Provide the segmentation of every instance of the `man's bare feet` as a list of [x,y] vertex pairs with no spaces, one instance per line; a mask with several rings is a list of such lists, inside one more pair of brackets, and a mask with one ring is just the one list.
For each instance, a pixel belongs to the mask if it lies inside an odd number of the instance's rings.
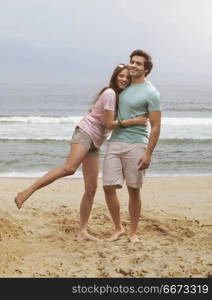
[[110,241],[115,241],[119,239],[121,235],[125,233],[125,231],[123,227],[120,228],[122,229],[116,230],[114,232],[109,239],[106,240]]
[[131,243],[135,243],[140,242],[141,244],[141,241],[136,234],[132,234],[129,236],[129,240]]
[[15,198],[15,202],[19,210],[21,208],[24,202],[28,199],[31,194],[28,190],[25,190],[25,191],[18,193],[16,197]]
[[77,238],[78,241],[99,241],[101,240],[91,235],[87,232],[79,232]]

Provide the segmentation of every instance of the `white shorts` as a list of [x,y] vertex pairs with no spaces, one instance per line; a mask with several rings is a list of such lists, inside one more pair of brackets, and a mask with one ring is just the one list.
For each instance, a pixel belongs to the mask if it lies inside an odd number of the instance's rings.
[[142,143],[137,143],[115,142],[109,142],[106,153],[104,158],[103,169],[103,186],[116,186],[116,188],[121,188],[123,184],[124,180],[125,180],[128,187],[137,188],[142,188],[143,181],[145,170],[138,171],[138,163],[140,159],[146,151],[146,144]]

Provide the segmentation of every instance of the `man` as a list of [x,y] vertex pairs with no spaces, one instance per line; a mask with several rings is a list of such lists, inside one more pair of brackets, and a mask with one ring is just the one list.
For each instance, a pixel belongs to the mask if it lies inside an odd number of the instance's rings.
[[[106,202],[112,218],[115,228],[114,232],[109,240],[115,241],[124,233],[124,229],[121,223],[120,216],[120,206],[116,191],[117,188],[121,188],[125,179],[129,196],[129,210],[130,222],[129,241],[133,243],[140,241],[137,234],[139,219],[141,212],[141,203],[140,190],[142,186],[145,169],[149,167],[151,161],[151,157],[158,140],[160,132],[161,117],[160,100],[160,94],[148,80],[146,80],[146,76],[150,73],[153,65],[151,56],[142,50],[134,50],[130,56],[129,72],[132,80],[130,86],[125,89],[119,96],[119,109],[118,114],[119,128],[113,130],[105,157],[103,169],[103,184]],[[139,115],[148,115],[150,126],[150,135],[146,126],[138,126],[124,127],[121,120],[132,118]]]

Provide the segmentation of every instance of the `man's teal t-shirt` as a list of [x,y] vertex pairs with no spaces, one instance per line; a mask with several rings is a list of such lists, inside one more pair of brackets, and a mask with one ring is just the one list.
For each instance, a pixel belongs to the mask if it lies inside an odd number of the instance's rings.
[[[120,120],[124,120],[128,119],[133,118],[140,115],[148,115],[149,112],[154,111],[161,111],[160,104],[160,94],[156,89],[148,80],[143,83],[137,84],[132,84],[123,91],[121,93],[119,96],[119,100],[118,119]],[[148,143],[148,131],[147,126],[135,125],[136,126],[131,126],[123,128],[114,129],[111,136],[110,141],[114,141],[134,143]]]

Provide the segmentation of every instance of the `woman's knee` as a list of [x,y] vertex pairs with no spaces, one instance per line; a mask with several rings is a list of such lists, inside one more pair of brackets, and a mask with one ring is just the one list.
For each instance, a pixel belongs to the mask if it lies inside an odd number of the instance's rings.
[[66,165],[66,163],[63,167],[63,169],[66,175],[71,175],[75,173],[76,172],[76,168],[75,167],[71,165]]
[[97,185],[91,185],[93,186],[89,186],[85,188],[85,194],[90,197],[94,197],[96,193],[97,189]]

